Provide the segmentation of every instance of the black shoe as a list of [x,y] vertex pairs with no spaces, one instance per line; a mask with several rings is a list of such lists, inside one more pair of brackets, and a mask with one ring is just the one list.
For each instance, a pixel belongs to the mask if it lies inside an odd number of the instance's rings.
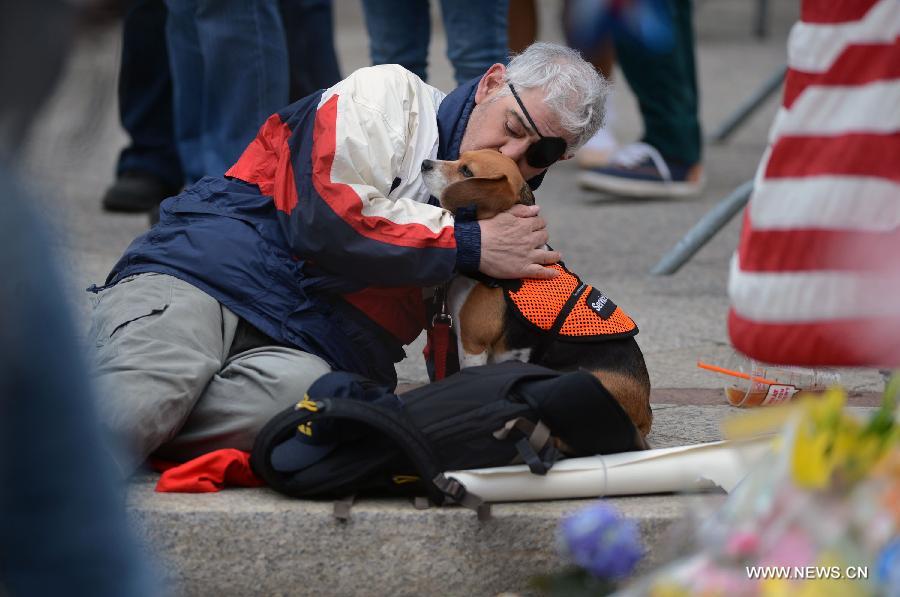
[[148,211],[159,204],[162,200],[177,193],[179,189],[148,173],[133,171],[122,173],[109,188],[102,200],[102,205],[105,210],[123,212],[143,212]]

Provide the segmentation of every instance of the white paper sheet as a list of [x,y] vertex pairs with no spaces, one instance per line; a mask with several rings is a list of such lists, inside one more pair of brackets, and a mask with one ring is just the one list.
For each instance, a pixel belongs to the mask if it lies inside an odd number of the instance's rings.
[[546,476],[535,475],[524,465],[457,471],[446,473],[465,485],[469,491],[488,501],[520,501],[630,495],[671,492],[685,492],[705,490],[718,486],[729,492],[744,477],[754,463],[758,461],[768,452],[770,440],[761,439],[750,442],[715,442],[686,446],[563,460],[555,464]]

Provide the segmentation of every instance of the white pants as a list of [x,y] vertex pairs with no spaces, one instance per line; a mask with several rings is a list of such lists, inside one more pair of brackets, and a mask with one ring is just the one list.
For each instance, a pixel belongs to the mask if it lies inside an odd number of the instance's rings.
[[124,474],[128,475],[152,453],[164,459],[182,461],[216,449],[233,448],[249,451],[260,428],[279,411],[301,400],[312,382],[330,370],[328,364],[317,356],[284,346],[265,346],[228,357],[240,319],[220,303],[192,285],[168,275],[149,273],[129,277],[93,297],[94,307],[89,341],[95,345],[97,378],[100,392],[99,411],[103,423],[121,444],[122,453],[116,457]]

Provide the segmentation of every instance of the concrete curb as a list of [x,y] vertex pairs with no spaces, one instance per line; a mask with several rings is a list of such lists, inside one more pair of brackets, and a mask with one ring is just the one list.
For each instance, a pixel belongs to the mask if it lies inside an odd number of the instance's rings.
[[[561,517],[587,504],[591,500],[502,504],[494,505],[492,520],[479,522],[473,512],[455,506],[418,511],[407,501],[395,499],[365,499],[354,505],[351,520],[342,523],[332,517],[332,503],[290,499],[267,489],[232,489],[216,494],[155,494],[155,477],[144,477],[129,488],[130,517],[158,558],[168,587],[177,595],[491,595],[506,591],[524,591],[531,576],[558,570],[562,565],[555,548],[555,529]],[[624,515],[638,522],[649,555],[639,568],[644,571],[659,561],[667,530],[689,508],[711,509],[724,498],[722,494],[684,496],[649,496],[609,499]]]

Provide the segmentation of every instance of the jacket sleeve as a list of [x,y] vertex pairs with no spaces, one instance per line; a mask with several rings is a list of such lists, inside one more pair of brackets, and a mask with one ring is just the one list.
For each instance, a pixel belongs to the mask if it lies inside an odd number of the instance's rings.
[[[428,202],[428,194],[420,180],[421,161],[435,155],[437,138],[435,109],[441,96],[413,75],[394,65],[361,69],[323,94],[314,112],[293,121],[290,128],[280,114],[272,117],[263,128],[282,129],[259,135],[269,147],[263,149],[267,160],[279,162],[272,187],[262,192],[273,195],[281,225],[293,253],[328,270],[341,273],[365,283],[382,286],[429,285],[447,280],[458,266],[468,269],[479,244],[476,226],[460,225],[460,238],[464,238],[465,251],[458,256],[457,235],[452,214]],[[240,162],[229,173],[248,180],[237,171]],[[291,158],[283,155],[289,147]]]

